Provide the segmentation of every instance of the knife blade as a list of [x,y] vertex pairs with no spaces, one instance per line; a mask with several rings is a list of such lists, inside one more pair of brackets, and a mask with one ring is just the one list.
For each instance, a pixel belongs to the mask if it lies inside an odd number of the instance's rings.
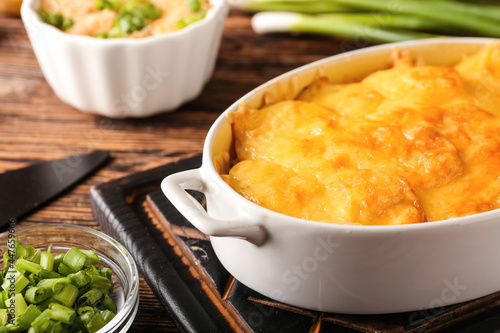
[[92,172],[105,162],[109,157],[109,153],[102,151],[96,151],[88,154],[76,155],[72,155],[62,159],[44,162],[23,168],[6,172],[0,175],[0,227],[8,224],[11,219],[19,219],[64,191]]

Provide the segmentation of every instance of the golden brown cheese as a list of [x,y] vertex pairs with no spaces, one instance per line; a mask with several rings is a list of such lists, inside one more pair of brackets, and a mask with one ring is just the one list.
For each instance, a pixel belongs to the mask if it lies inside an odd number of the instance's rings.
[[500,208],[500,94],[500,44],[491,44],[477,54],[464,59],[454,67],[413,65],[407,55],[400,56],[391,69],[376,71],[358,83],[334,84],[324,79],[317,80],[303,90],[295,100],[276,103],[257,110],[243,105],[229,117],[232,124],[238,163],[223,178],[227,183],[246,198],[266,208],[295,217],[322,222],[373,225],[403,224],[433,221],[474,214]]

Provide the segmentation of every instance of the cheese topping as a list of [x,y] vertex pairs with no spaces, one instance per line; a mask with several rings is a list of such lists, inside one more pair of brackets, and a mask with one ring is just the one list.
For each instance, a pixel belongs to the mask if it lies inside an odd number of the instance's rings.
[[282,101],[258,110],[243,105],[229,117],[233,128],[238,163],[223,178],[229,185],[246,198],[266,208],[295,217],[322,222],[373,225],[405,224],[441,220],[478,213],[500,208],[500,44],[491,44],[477,54],[466,58],[454,67],[415,65],[405,53],[399,54],[392,68],[374,72],[358,83],[334,84],[325,79],[318,79],[303,90],[295,100]]

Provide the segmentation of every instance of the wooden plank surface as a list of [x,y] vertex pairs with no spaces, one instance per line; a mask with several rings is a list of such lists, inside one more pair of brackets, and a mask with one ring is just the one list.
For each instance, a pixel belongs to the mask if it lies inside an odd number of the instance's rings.
[[[47,84],[41,72],[20,19],[0,16],[0,172],[18,168],[40,161],[62,158],[68,155],[100,149],[111,152],[112,161],[92,176],[51,203],[20,222],[19,226],[56,222],[81,225],[99,229],[91,212],[89,191],[92,186],[200,153],[205,136],[213,121],[234,101],[260,84],[282,73],[312,61],[363,45],[362,42],[341,42],[327,37],[278,35],[258,36],[250,28],[250,15],[239,11],[232,11],[227,19],[215,73],[200,97],[174,112],[145,119],[129,119],[113,120],[80,112],[60,101]],[[142,278],[140,288],[140,307],[131,332],[177,332],[168,315]]]

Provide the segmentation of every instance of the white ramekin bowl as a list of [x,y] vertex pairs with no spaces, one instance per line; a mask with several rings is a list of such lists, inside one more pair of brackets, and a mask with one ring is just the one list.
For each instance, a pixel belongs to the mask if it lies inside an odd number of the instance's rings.
[[[162,188],[167,197],[190,222],[204,233],[209,234],[214,249],[221,262],[234,277],[249,287],[273,299],[304,308],[340,313],[369,314],[411,311],[453,304],[477,298],[500,290],[500,210],[443,221],[393,226],[359,226],[332,224],[308,221],[286,216],[263,208],[245,199],[224,182],[216,170],[227,168],[228,156],[234,153],[231,126],[227,119],[227,114],[235,111],[243,100],[253,108],[274,102],[282,96],[294,96],[319,73],[337,82],[365,77],[368,73],[387,67],[393,48],[409,50],[413,55],[421,57],[429,64],[451,65],[458,62],[463,56],[479,50],[490,39],[451,38],[416,41],[373,47],[338,55],[310,64],[285,74],[255,89],[230,106],[214,124],[208,134],[204,146],[202,167],[168,176],[162,183]],[[207,199],[208,214],[188,196],[184,189],[203,191]]]
[[211,0],[212,7],[207,13],[205,18],[178,31],[141,39],[97,39],[92,37],[67,34],[43,22],[38,15],[39,0],[24,0],[21,10],[22,18],[36,56],[46,80],[61,100],[82,111],[98,114],[113,118],[136,117],[146,117],[162,112],[171,111],[199,95],[213,72],[222,35],[224,22],[228,9],[225,0]]

